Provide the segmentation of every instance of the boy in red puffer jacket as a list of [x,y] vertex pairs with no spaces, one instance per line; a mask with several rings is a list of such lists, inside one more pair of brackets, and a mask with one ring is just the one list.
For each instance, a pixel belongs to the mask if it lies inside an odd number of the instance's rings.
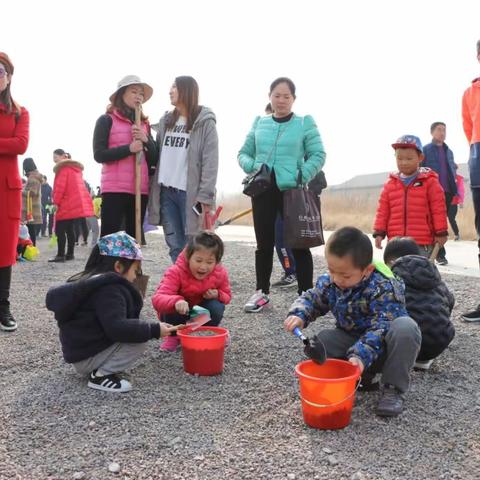
[[410,236],[419,246],[423,256],[430,256],[436,242],[442,246],[446,243],[448,236],[448,231],[446,209],[444,194],[437,175],[433,170],[426,168],[421,168],[420,164],[424,157],[421,143],[418,137],[411,135],[403,135],[392,146],[395,150],[398,172],[390,175],[382,190],[377,209],[374,226],[375,247],[382,249],[382,240],[386,237],[390,239],[399,236]]
[[[231,300],[231,290],[227,270],[220,264],[224,250],[223,243],[219,236],[212,232],[204,231],[192,237],[183,251],[178,257],[175,264],[167,269],[152,299],[152,303],[160,319],[173,325],[185,324],[189,317],[189,312],[192,307],[198,305],[209,310],[211,319],[206,326],[217,326],[222,319],[225,307]],[[175,335],[164,338],[160,348],[165,351],[174,352],[179,344],[179,338]]]

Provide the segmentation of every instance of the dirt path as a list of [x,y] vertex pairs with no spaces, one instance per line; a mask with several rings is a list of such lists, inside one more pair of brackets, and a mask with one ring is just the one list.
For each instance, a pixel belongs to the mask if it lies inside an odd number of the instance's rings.
[[[158,342],[151,342],[141,364],[129,374],[135,390],[125,395],[111,395],[88,389],[85,380],[78,377],[62,360],[56,323],[44,306],[45,291],[83,267],[87,254],[87,249],[77,248],[77,260],[64,264],[47,264],[46,240],[39,240],[42,257],[38,262],[17,265],[14,274],[13,309],[19,321],[19,330],[12,334],[0,333],[0,479],[226,479],[456,479],[479,479],[480,449],[479,423],[480,407],[479,345],[480,327],[459,321],[459,313],[474,307],[480,299],[480,286],[470,278],[457,275],[444,277],[461,305],[455,307],[454,318],[457,334],[451,348],[438,359],[428,373],[414,373],[405,413],[398,419],[384,420],[373,415],[378,393],[358,393],[351,424],[342,431],[319,431],[306,427],[302,419],[294,367],[303,357],[300,341],[282,331],[282,322],[288,307],[295,295],[292,289],[272,292],[273,309],[256,315],[243,314],[242,308],[254,285],[253,247],[244,243],[227,242],[225,262],[230,271],[234,300],[227,309],[223,324],[231,331],[232,343],[226,353],[225,372],[218,377],[195,377],[183,373],[181,353],[169,354],[158,351]],[[148,294],[152,293],[169,261],[160,235],[149,234],[144,269],[151,277]],[[332,323],[331,317],[324,317],[307,330],[308,335]],[[120,464],[120,474],[110,473],[107,468],[112,461]],[[322,257],[315,257],[316,274],[324,268]],[[148,299],[143,316],[155,318]],[[273,279],[280,273],[276,266]]]

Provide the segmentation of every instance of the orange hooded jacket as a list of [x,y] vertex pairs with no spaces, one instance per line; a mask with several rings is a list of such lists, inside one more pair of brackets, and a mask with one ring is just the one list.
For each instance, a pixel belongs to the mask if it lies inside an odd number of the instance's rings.
[[464,93],[462,100],[462,110],[463,128],[468,141],[470,145],[476,143],[480,142],[480,77],[473,80],[471,85]]

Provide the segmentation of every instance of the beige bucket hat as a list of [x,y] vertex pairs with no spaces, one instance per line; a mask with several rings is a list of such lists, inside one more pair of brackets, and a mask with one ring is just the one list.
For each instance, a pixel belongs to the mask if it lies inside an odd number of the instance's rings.
[[139,76],[133,75],[127,75],[120,80],[117,85],[117,88],[113,94],[109,98],[110,102],[114,102],[115,97],[117,93],[121,88],[126,87],[130,85],[134,85],[138,84],[143,86],[144,90],[144,102],[149,100],[153,94],[153,88],[149,85],[141,80]]

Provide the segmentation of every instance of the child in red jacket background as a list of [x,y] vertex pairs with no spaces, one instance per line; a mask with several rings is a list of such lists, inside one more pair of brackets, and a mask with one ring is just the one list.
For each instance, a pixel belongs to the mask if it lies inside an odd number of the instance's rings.
[[395,150],[398,172],[390,175],[382,190],[377,209],[374,227],[375,246],[381,250],[384,237],[391,239],[398,236],[408,236],[414,239],[421,249],[422,255],[429,256],[435,243],[442,245],[446,243],[448,236],[448,227],[444,194],[436,173],[429,168],[421,168],[420,164],[424,157],[421,143],[418,137],[411,135],[403,135],[392,146]]
[[[152,299],[152,304],[162,321],[175,325],[185,324],[189,317],[189,310],[197,304],[209,310],[211,319],[206,326],[217,326],[222,319],[225,307],[231,300],[231,290],[227,270],[220,264],[224,250],[223,243],[219,236],[212,232],[203,231],[192,237],[188,242],[186,247],[178,257],[175,264],[167,269]],[[180,342],[176,335],[165,337],[160,347],[162,350],[172,352],[176,350]]]
[[49,260],[49,262],[63,262],[74,259],[74,248],[75,244],[74,219],[93,216],[93,206],[89,192],[88,192],[83,179],[83,165],[79,162],[72,160],[66,152],[62,149],[56,149],[53,154],[53,158],[55,163],[54,169],[55,177],[52,196],[53,202],[56,206],[55,221],[55,232],[57,236],[58,246],[57,255]]

